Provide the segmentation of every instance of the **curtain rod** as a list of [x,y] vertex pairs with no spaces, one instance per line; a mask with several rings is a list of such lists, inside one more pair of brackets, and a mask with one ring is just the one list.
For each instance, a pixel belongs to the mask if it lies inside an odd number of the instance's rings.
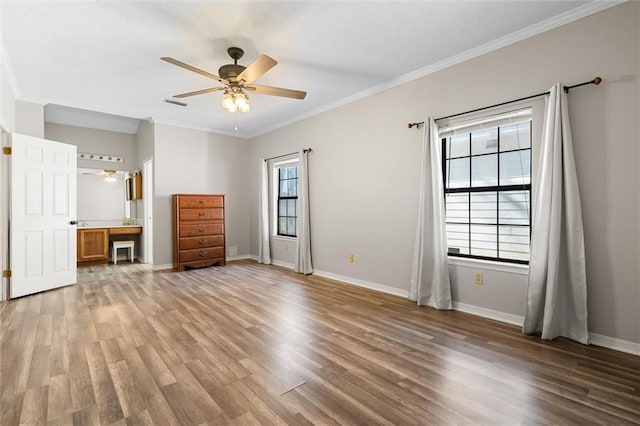
[[[436,118],[435,121],[459,116],[476,112],[521,101],[530,99],[550,94],[550,91],[545,92],[521,98],[500,103],[480,108],[447,116]],[[591,84],[598,85],[601,83],[602,79],[598,75],[594,79],[586,82],[580,83],[570,86],[564,86],[565,93],[568,93],[570,89],[576,88],[582,86]],[[416,122],[414,123],[408,123],[408,128],[416,127],[418,128],[425,123],[423,122]]]
[[[298,154],[298,152],[291,152],[293,153],[289,153],[276,156],[264,159],[265,162],[271,160],[288,156],[296,154]],[[312,152],[312,149],[310,148],[304,148],[303,150],[303,154],[304,153]]]

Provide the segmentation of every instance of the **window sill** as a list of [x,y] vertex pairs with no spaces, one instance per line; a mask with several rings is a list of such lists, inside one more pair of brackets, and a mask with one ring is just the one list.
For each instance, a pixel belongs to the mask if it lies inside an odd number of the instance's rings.
[[448,261],[449,265],[461,266],[471,268],[479,268],[522,275],[528,275],[529,270],[529,266],[521,264],[500,262],[478,259],[456,257],[454,256],[448,256]]
[[279,240],[293,242],[297,242],[297,237],[293,237],[278,235],[272,235],[271,238],[275,240]]

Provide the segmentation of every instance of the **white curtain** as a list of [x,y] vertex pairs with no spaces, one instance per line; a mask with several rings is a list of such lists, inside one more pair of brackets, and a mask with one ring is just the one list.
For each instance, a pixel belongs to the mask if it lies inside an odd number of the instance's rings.
[[444,186],[442,168],[441,143],[439,139],[437,127],[433,118],[428,118],[424,124],[424,135],[422,149],[422,159],[418,217],[409,299],[420,305],[426,305],[438,309],[452,309],[446,237]]
[[312,274],[313,272],[311,253],[309,195],[308,168],[308,152],[302,149],[299,153],[298,188],[297,211],[297,221],[296,225],[297,233],[297,249],[294,268],[296,272],[306,274]]
[[271,264],[270,249],[269,220],[269,183],[268,162],[261,158],[260,163],[259,203],[259,246],[258,263]]
[[544,340],[563,336],[588,345],[587,316],[587,294],[583,229],[580,199],[570,129],[566,94],[560,84],[556,84],[551,89],[547,99],[537,176],[534,189],[535,193],[532,217],[532,237],[524,327],[523,333],[541,333]]

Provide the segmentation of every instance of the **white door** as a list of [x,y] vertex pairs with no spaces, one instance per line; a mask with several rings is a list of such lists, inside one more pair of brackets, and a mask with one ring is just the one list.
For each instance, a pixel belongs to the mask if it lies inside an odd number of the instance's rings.
[[76,146],[13,133],[12,139],[11,168],[11,206],[10,251],[11,273],[10,297],[14,298],[70,284],[76,283],[77,274],[76,259],[76,162]]
[[144,187],[143,191],[144,205],[143,237],[144,241],[144,262],[148,264],[153,264],[153,197],[153,170],[152,159],[147,159],[143,165],[143,183]]

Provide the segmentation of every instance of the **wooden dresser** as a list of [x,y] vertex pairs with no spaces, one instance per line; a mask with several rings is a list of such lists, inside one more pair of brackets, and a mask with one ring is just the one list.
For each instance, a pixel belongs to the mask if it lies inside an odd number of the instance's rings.
[[226,261],[224,210],[224,195],[172,194],[174,253],[173,260],[174,270],[183,271],[188,267],[194,268],[211,266],[216,264],[225,265]]

